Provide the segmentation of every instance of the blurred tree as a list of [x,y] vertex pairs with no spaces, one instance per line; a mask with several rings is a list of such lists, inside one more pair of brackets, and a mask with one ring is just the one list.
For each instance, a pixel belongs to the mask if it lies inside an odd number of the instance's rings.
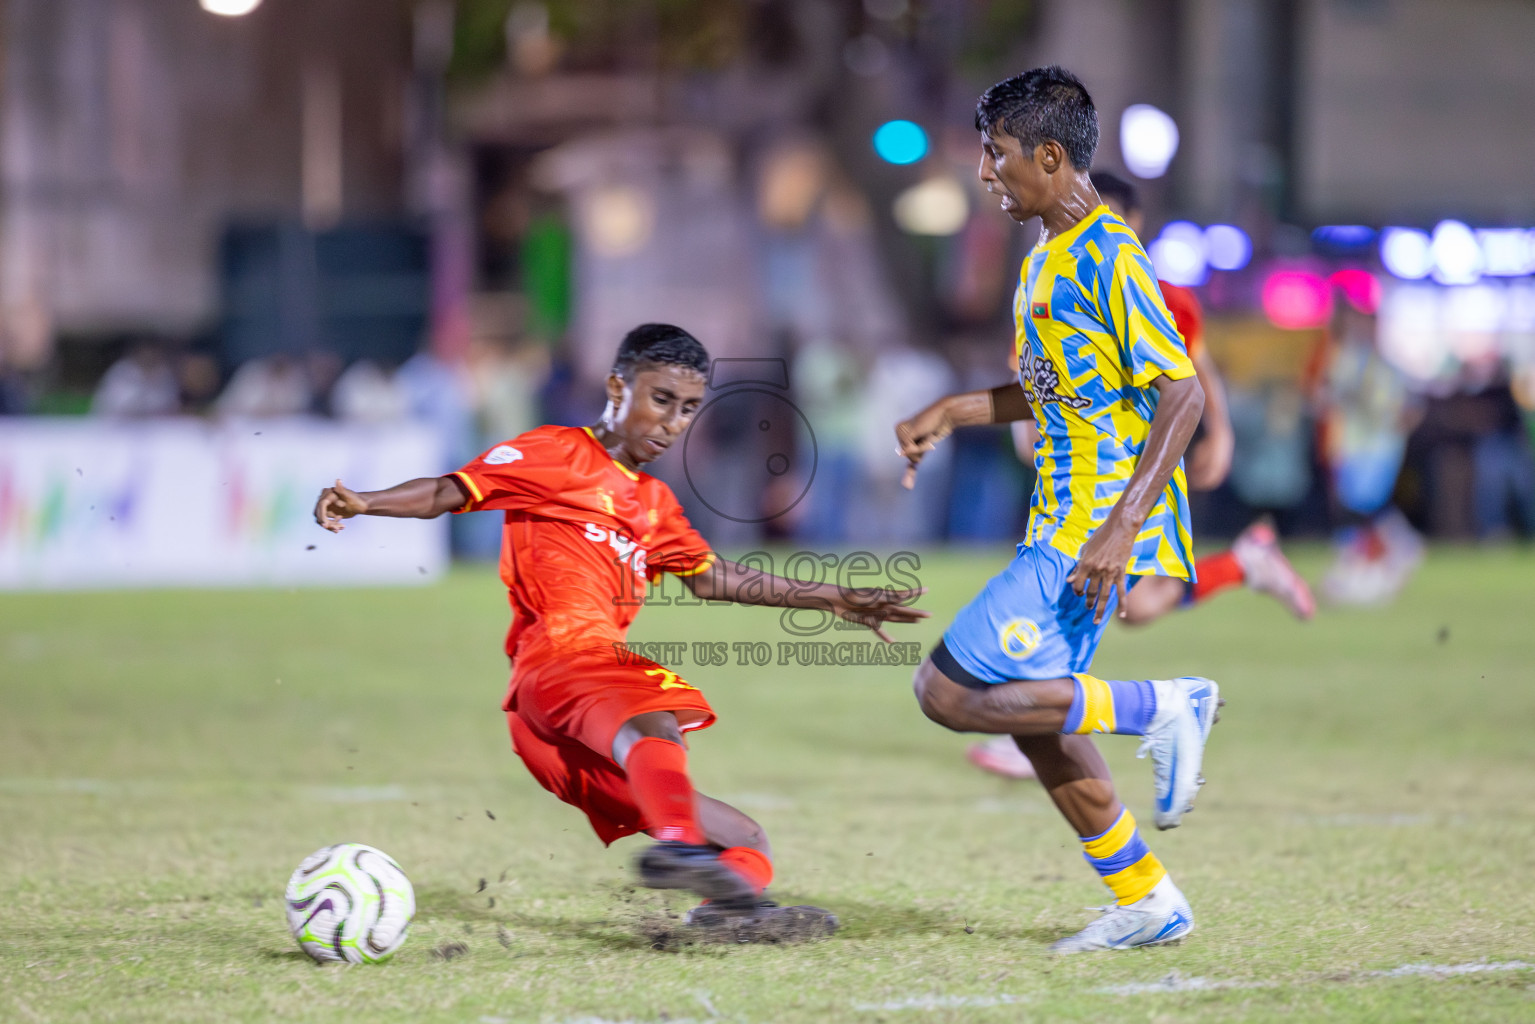
[[633,66],[637,61],[654,68],[686,71],[718,69],[745,54],[747,46],[768,64],[788,63],[794,52],[794,8],[800,3],[832,4],[843,9],[849,33],[861,24],[897,36],[926,40],[970,73],[990,75],[1030,32],[1039,6],[1032,0],[832,0],[472,0],[458,0],[451,76],[459,80],[479,80],[507,64],[509,23],[538,24],[556,43],[568,67],[587,69]]
[[[703,70],[721,68],[741,52],[758,5],[731,0],[569,0],[460,0],[457,6],[454,53],[449,75],[459,80],[477,80],[495,72],[507,63],[509,19],[543,24],[564,55],[567,66],[590,69],[633,66],[637,60],[653,67],[686,70]],[[782,0],[769,0],[768,7]]]

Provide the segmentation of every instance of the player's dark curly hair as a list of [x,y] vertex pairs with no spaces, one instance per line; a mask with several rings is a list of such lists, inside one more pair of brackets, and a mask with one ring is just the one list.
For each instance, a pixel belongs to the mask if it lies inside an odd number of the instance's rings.
[[667,324],[648,323],[636,327],[626,335],[619,347],[612,370],[626,381],[632,380],[635,370],[644,365],[672,365],[686,367],[707,377],[710,364],[708,353],[697,339],[681,328]]
[[1141,209],[1139,191],[1135,185],[1122,177],[1107,171],[1094,171],[1091,175],[1091,180],[1100,197],[1106,201],[1114,201],[1128,214]]
[[1027,71],[997,83],[986,90],[977,103],[975,123],[977,130],[985,131],[998,126],[1019,140],[1026,155],[1047,140],[1053,139],[1062,145],[1075,169],[1082,172],[1089,168],[1099,140],[1099,124],[1096,111],[1088,91],[1078,78],[1057,64]]

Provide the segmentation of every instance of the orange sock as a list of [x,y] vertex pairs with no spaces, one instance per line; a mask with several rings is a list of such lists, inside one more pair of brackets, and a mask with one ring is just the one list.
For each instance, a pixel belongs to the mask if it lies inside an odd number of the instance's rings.
[[728,848],[721,852],[719,859],[747,880],[760,896],[772,879],[773,869],[771,861],[767,855],[750,847],[737,846]]
[[1198,603],[1219,591],[1244,582],[1244,573],[1234,554],[1230,550],[1198,559],[1195,566],[1197,581],[1191,588],[1189,600],[1193,603]]
[[628,753],[625,769],[632,795],[646,825],[646,833],[658,840],[701,844],[706,840],[697,819],[695,794],[687,770],[686,750],[677,743],[656,737],[646,737],[633,744]]

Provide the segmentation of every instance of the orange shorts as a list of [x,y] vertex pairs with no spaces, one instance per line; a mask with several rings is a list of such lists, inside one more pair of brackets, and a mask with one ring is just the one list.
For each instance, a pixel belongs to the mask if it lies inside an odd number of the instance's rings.
[[702,693],[671,671],[647,659],[632,656],[621,661],[611,650],[517,664],[505,706],[513,747],[535,779],[549,792],[586,813],[595,832],[607,844],[648,827],[631,796],[626,776],[611,756],[613,741],[624,722],[637,715],[657,711],[674,712],[684,732],[709,727],[717,718]]

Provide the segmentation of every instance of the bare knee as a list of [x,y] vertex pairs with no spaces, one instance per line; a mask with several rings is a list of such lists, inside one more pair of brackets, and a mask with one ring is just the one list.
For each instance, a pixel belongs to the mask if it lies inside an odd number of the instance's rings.
[[965,690],[941,674],[928,660],[924,660],[914,674],[913,687],[920,708],[929,719],[948,728],[958,731],[962,729],[962,713]]

